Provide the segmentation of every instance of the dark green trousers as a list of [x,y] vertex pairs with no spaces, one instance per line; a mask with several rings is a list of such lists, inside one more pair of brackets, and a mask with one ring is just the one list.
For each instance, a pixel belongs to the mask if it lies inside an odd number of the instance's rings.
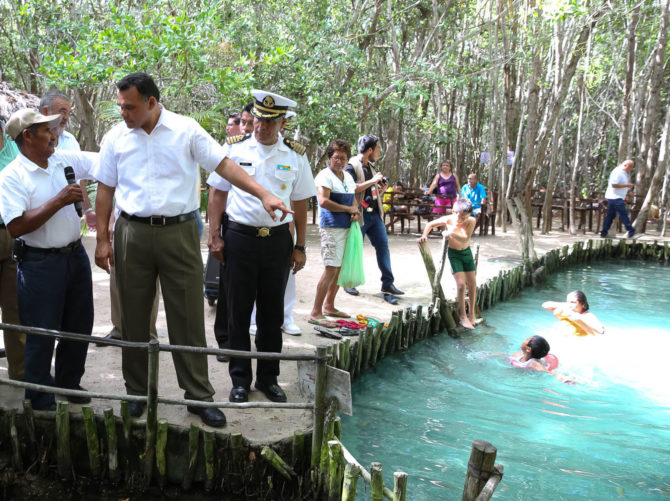
[[[131,221],[120,217],[116,222],[114,236],[114,253],[116,278],[120,296],[123,338],[129,341],[148,342],[150,338],[152,304],[156,293],[156,279],[159,278],[167,321],[170,344],[206,347],[204,322],[203,279],[203,266],[199,243],[197,224],[195,220],[168,226],[152,226],[141,222]],[[207,358],[205,354],[172,353],[179,385],[184,391],[185,399],[211,400],[214,392],[209,380]],[[148,359],[146,350],[124,348],[122,364],[127,393],[134,395],[144,395],[147,391]]]

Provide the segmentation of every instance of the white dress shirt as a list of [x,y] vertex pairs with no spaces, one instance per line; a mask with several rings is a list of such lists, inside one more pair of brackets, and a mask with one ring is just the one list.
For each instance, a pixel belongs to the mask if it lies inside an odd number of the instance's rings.
[[115,126],[105,135],[102,143],[99,166],[93,174],[98,181],[108,186],[116,188],[115,195],[117,207],[129,214],[141,217],[156,216],[174,216],[194,211],[199,207],[199,196],[196,192],[199,173],[198,164],[211,173],[225,157],[224,150],[194,119],[176,114],[162,108],[159,119],[150,135],[140,128],[130,130],[123,121]]
[[[26,211],[40,207],[54,197],[68,184],[64,174],[64,166],[72,166],[77,179],[92,179],[90,173],[97,162],[98,154],[89,152],[70,152],[60,150],[48,158],[48,167],[44,169],[35,164],[21,153],[0,172],[0,210],[6,225]],[[20,236],[28,246],[43,248],[56,248],[63,247],[80,238],[81,232],[81,222],[72,203],[63,207],[48,219],[44,224],[34,231]]]
[[55,147],[55,151],[81,151],[80,145],[74,136],[69,132],[64,130],[62,134],[59,137],[57,146]]
[[[270,147],[259,144],[253,134],[250,138],[231,145],[227,143],[224,147],[224,154],[239,165],[262,186],[279,199],[289,208],[291,200],[296,201],[304,200],[316,195],[316,190],[310,166],[305,155],[301,155],[287,146],[281,138]],[[214,172],[208,179],[208,184],[219,190],[230,191],[226,211],[232,221],[250,226],[267,227],[277,226],[292,221],[292,215],[288,214],[284,221],[280,221],[281,211],[275,211],[278,221],[273,221],[258,198],[234,186]]]

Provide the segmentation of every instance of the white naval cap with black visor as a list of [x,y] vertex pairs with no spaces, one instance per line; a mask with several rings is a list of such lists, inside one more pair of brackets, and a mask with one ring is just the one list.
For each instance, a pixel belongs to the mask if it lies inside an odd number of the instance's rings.
[[277,94],[263,90],[253,89],[251,92],[254,98],[254,105],[250,113],[257,118],[264,119],[273,119],[282,117],[286,117],[289,107],[293,107],[297,106],[297,102]]

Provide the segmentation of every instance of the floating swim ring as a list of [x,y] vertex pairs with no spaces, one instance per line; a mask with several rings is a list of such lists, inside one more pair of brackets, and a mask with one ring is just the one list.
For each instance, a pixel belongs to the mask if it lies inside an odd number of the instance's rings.
[[558,359],[554,354],[550,353],[549,353],[544,357],[545,363],[545,365],[548,371],[551,371],[557,368],[559,364],[559,360]]

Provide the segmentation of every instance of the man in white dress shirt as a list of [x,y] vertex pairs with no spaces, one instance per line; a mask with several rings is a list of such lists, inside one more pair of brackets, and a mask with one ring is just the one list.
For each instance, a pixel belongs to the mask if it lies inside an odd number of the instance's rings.
[[[283,203],[258,184],[226,155],[224,149],[193,119],[170,112],[159,103],[159,89],[147,73],[132,73],[117,82],[118,102],[124,122],[113,127],[103,139],[99,167],[94,174],[99,183],[96,204],[98,221],[96,264],[107,271],[114,263],[121,301],[122,333],[125,340],[148,342],[151,306],[156,292],[156,277],[160,280],[171,344],[206,347],[202,285],[202,266],[196,217],[199,202],[195,189],[199,174],[198,165],[211,172],[215,170],[234,184],[258,197],[269,219],[279,219],[276,210],[282,218],[289,211]],[[206,355],[180,352],[173,355],[179,385],[185,392],[185,399],[212,401],[213,389],[209,381]],[[122,365],[127,393],[135,395],[147,394],[147,350],[124,349]],[[219,409],[188,406],[188,411],[199,415],[206,424],[219,427],[226,423],[225,417]],[[120,216],[114,228],[114,248],[110,242],[107,226],[115,197]],[[145,405],[131,402],[130,409],[133,416],[142,415]]]
[[[71,166],[77,179],[87,178],[97,154],[62,151],[54,154],[57,137],[55,127],[60,115],[44,116],[33,110],[23,109],[13,114],[7,124],[6,131],[15,140],[20,154],[0,172],[0,211],[11,237],[15,239],[14,254],[18,263],[17,274],[17,290],[19,314],[22,325],[91,335],[93,323],[93,300],[90,262],[80,239],[80,219],[72,203],[83,201],[84,194],[79,184],[68,184],[64,172],[65,166]],[[28,334],[25,347],[25,382],[81,390],[80,382],[83,375],[88,344],[61,339],[56,350],[55,375],[51,376],[51,362],[55,338]],[[55,410],[56,405],[53,393],[26,390],[26,396],[36,410]],[[68,397],[69,401],[76,403],[90,403],[89,397]]]
[[[207,182],[218,190],[232,192],[227,200],[223,253],[225,265],[223,284],[228,316],[227,330],[232,350],[250,351],[249,325],[255,299],[257,307],[257,330],[255,342],[258,352],[282,352],[282,325],[284,318],[284,294],[289,273],[303,269],[306,259],[304,246],[307,215],[307,200],[316,194],[313,177],[302,145],[289,139],[280,140],[279,132],[286,122],[285,116],[289,106],[295,106],[296,102],[268,91],[254,90],[254,133],[229,140],[225,146],[225,155],[238,164],[260,184],[293,208],[296,237],[295,246],[287,223],[291,220],[279,221],[270,218],[256,199],[213,174]],[[286,402],[286,395],[278,384],[279,360],[259,360],[257,364],[255,387],[264,393],[268,399],[278,402]],[[251,360],[231,357],[229,368],[233,386],[228,399],[233,402],[247,402],[252,379]]]

